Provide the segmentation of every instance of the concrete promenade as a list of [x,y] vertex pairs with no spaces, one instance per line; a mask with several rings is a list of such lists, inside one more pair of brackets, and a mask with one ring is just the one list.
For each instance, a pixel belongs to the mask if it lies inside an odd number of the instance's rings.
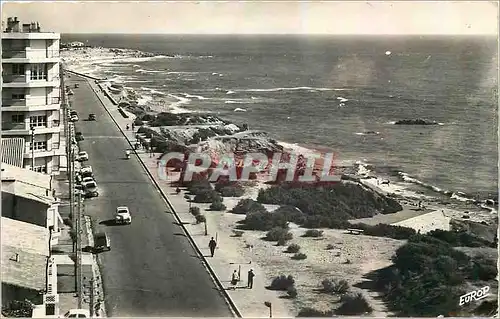
[[[226,229],[223,236],[217,221],[217,214],[225,214],[220,212],[203,212],[207,219],[207,235],[205,235],[204,224],[195,224],[195,219],[189,212],[189,204],[184,197],[184,191],[177,195],[174,187],[171,187],[170,182],[159,178],[157,158],[162,154],[153,154],[147,153],[143,150],[139,150],[136,154],[147,168],[175,210],[178,216],[191,236],[206,260],[228,293],[243,317],[248,318],[252,317],[269,318],[269,309],[263,303],[272,302],[272,317],[294,317],[286,307],[283,299],[279,298],[280,294],[265,288],[270,283],[258,265],[244,258],[237,252],[243,246],[241,239],[228,237]],[[135,117],[132,113],[127,112],[130,118],[124,118],[113,103],[108,100],[97,84],[91,81],[91,85],[114,119],[118,124],[129,141],[135,141],[135,134],[131,129],[126,131],[126,125],[131,125]],[[241,280],[235,289],[231,289],[230,279],[233,271],[239,269],[241,266]],[[208,243],[211,237],[217,237],[218,246],[214,258],[210,257]],[[247,289],[247,272],[251,268],[256,273],[253,289]],[[194,204],[203,210],[210,204]]]

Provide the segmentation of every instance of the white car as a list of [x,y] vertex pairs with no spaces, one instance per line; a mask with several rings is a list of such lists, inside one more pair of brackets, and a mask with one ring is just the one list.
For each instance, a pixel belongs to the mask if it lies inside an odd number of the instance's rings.
[[71,121],[75,122],[79,120],[78,116],[76,115],[72,115],[70,119]]
[[64,317],[69,318],[90,318],[90,311],[86,309],[70,309],[64,316]]
[[115,222],[118,224],[131,224],[131,216],[128,207],[124,206],[119,206],[121,207],[117,207],[115,215]]
[[85,166],[80,169],[80,171],[82,174],[85,173],[92,173],[92,167],[89,165]]
[[88,161],[89,159],[88,153],[86,151],[82,151],[78,153],[77,160],[80,161]]
[[84,177],[82,180],[82,184],[85,188],[85,184],[93,182],[94,184],[95,182],[95,181],[93,177]]

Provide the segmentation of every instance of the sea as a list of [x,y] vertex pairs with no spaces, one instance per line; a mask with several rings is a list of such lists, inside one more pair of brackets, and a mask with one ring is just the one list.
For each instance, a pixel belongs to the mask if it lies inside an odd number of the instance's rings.
[[[419,192],[458,200],[475,199],[498,199],[498,45],[495,37],[467,36],[330,36],[264,35],[141,35],[119,34],[63,34],[62,42],[80,41],[90,46],[131,49],[152,53],[154,57],[142,59],[123,59],[93,63],[91,70],[81,71],[93,76],[111,78],[140,93],[144,104],[155,99],[173,98],[172,106],[188,112],[210,112],[239,124],[246,123],[252,129],[264,130],[280,141],[313,149],[329,150],[335,153],[338,161],[363,163],[375,173],[384,175]],[[394,125],[395,121],[419,118],[435,122],[439,125]]]

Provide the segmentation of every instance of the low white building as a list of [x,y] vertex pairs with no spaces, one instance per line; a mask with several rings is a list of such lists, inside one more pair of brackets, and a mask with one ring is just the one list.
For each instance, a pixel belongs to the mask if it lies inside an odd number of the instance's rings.
[[61,233],[60,228],[63,222],[59,212],[60,201],[53,196],[52,180],[52,176],[32,171],[1,162],[2,205],[2,216],[44,227],[52,230],[51,239],[51,245],[57,245]]
[[57,290],[57,266],[50,254],[50,232],[45,228],[28,223],[4,217],[1,217],[1,252],[2,300],[3,308],[13,301],[21,301],[28,300],[34,304],[40,304],[44,306],[37,308],[44,310],[37,315],[58,317],[59,313],[59,296]]

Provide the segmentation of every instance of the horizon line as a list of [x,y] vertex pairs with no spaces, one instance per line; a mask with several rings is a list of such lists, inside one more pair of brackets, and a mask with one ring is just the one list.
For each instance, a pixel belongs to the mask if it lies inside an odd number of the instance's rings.
[[222,36],[226,35],[239,36],[474,36],[497,37],[499,34],[471,33],[472,34],[445,33],[441,34],[425,33],[393,34],[392,33],[384,34],[375,33],[377,34],[363,33],[159,33],[155,32],[149,33],[150,32],[140,33],[142,32],[135,33],[123,32],[125,33],[117,32],[99,32],[99,33],[88,31],[86,32],[55,32],[61,34],[76,34],[89,35],[100,34],[129,35],[180,35],[184,36],[188,35],[205,36]]

